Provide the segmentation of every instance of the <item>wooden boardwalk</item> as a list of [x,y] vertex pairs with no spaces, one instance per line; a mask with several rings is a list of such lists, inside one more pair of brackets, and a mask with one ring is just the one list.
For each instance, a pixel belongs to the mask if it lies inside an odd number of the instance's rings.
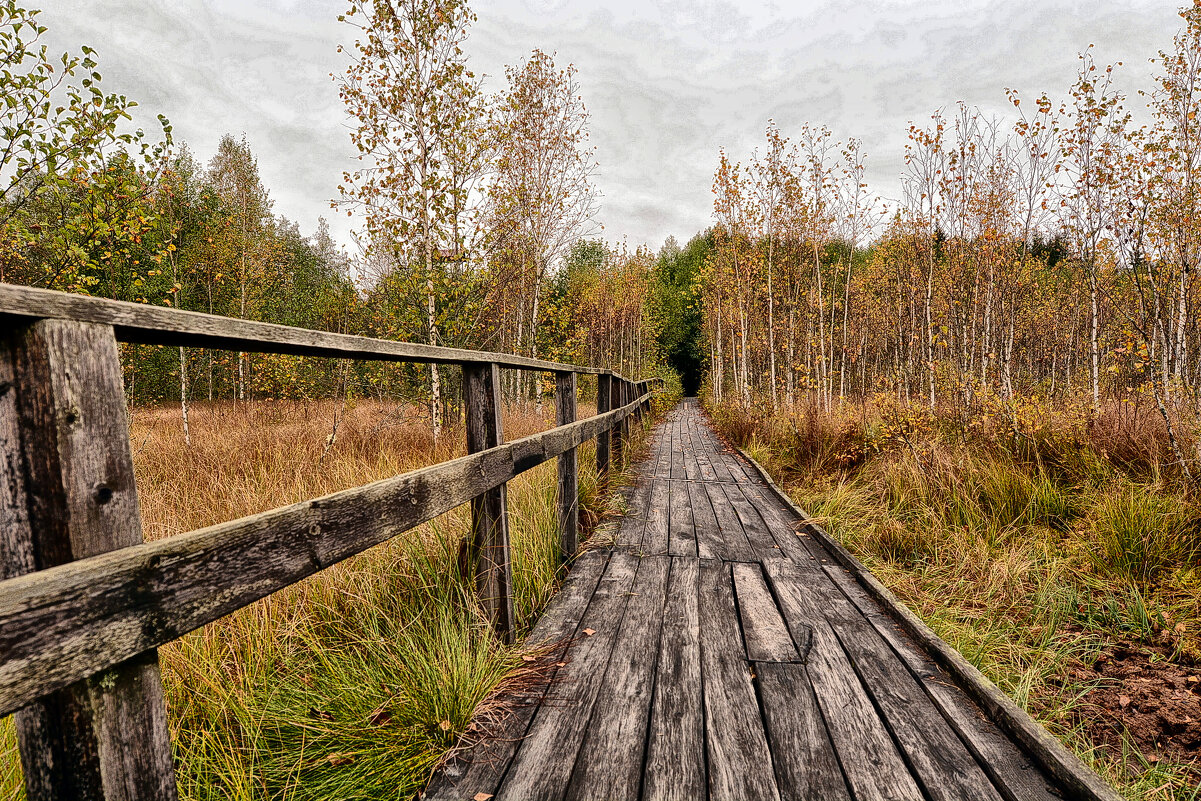
[[568,642],[553,653],[554,679],[521,697],[500,733],[466,752],[433,779],[427,799],[902,799],[1049,799],[1105,796],[1067,789],[985,715],[923,649],[747,463],[718,440],[693,402],[684,403],[657,429],[614,547],[584,553],[532,634],[532,642]]

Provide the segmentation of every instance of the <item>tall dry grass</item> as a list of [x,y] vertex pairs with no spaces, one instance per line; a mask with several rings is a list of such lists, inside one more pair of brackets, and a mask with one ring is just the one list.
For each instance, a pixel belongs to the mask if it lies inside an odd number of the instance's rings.
[[[188,635],[160,650],[182,798],[189,799],[371,799],[412,797],[479,712],[487,718],[489,699],[502,687],[532,678],[518,648],[503,646],[479,615],[471,586],[457,571],[458,545],[469,529],[469,513],[463,507]],[[135,410],[130,424],[145,536],[156,539],[388,477],[463,454],[463,432],[450,430],[435,444],[423,417],[407,407],[378,403],[262,402],[199,406],[192,411],[192,446],[185,447],[177,411]],[[528,472],[508,485],[516,608],[521,626],[527,627],[554,591],[560,574],[555,502],[555,465],[551,462]],[[12,725],[6,720],[0,728],[0,797],[17,798],[23,793]],[[585,444],[580,457],[581,506],[593,521],[605,510],[595,480],[593,447]],[[553,426],[553,410],[505,413],[505,438],[515,439]]]
[[1201,502],[1169,468],[1164,429],[1147,411],[1116,403],[1095,417],[1079,407],[1050,408],[1026,400],[965,422],[885,399],[841,406],[828,413],[814,404],[774,416],[726,406],[711,410],[718,427],[770,470],[802,506],[940,635],[1133,799],[1196,799],[1201,766],[1128,749],[1100,749],[1081,703],[1101,680],[1081,678],[1113,643],[1142,643],[1186,666],[1201,665]]

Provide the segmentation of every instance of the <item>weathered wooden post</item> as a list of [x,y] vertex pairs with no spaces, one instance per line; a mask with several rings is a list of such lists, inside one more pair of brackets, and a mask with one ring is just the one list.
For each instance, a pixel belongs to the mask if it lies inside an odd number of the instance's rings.
[[[578,549],[578,531],[579,527],[577,457],[577,448],[572,448],[558,456],[558,520],[561,537],[562,555],[565,562],[574,557]],[[572,372],[561,372],[556,374],[556,426],[562,426],[575,422],[577,414],[577,383],[576,374]]]
[[[611,448],[611,432],[607,429],[598,433],[596,439],[597,472],[598,480],[602,483],[606,480],[610,466]],[[597,376],[598,387],[597,394],[597,415],[604,414],[611,410],[611,385],[613,381],[611,375],[602,373]]]
[[[0,577],[10,578],[143,542],[118,348],[111,326],[44,319],[21,329],[7,331],[0,345],[0,445],[5,473],[0,484]],[[16,713],[15,720],[29,801],[176,799],[176,785],[157,651],[153,650],[43,697]]]
[[[619,471],[624,468],[623,457],[626,423],[624,419],[613,428],[610,439],[611,461],[615,469]],[[625,379],[615,375],[610,382],[610,409],[618,409],[624,405],[622,399],[624,395]]]
[[[512,583],[507,508],[506,486],[502,485],[472,499],[471,553],[475,561],[477,595],[496,631],[508,643],[512,643],[515,635],[512,594]],[[501,410],[499,368],[497,364],[472,364],[463,364],[462,380],[468,453],[474,453],[498,446],[503,442]]]

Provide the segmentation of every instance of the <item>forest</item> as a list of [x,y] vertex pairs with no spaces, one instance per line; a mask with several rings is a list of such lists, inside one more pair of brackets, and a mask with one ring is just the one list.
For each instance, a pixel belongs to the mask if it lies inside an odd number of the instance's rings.
[[[515,58],[500,81],[475,74],[467,54],[475,15],[465,0],[349,0],[341,17],[346,69],[333,77],[360,166],[343,174],[329,212],[356,220],[353,242],[336,242],[325,219],[311,233],[277,213],[248,138],[230,132],[204,163],[161,116],[153,132],[130,127],[135,101],[106,89],[96,51],[50,52],[36,10],[0,0],[4,149],[0,153],[0,281],[306,328],[530,356],[667,379],[673,397],[698,395],[722,435],[761,461],[788,491],[942,636],[1130,798],[1197,798],[1201,695],[1183,684],[1201,659],[1201,3],[1182,8],[1179,33],[1149,60],[1155,89],[1132,98],[1121,89],[1128,67],[1085,47],[1063,92],[1027,97],[1000,86],[1004,117],[962,103],[936,110],[909,126],[900,199],[879,197],[868,184],[864,142],[813,122],[787,129],[769,121],[759,146],[746,154],[713,147],[712,222],[703,230],[655,245],[605,241],[583,78],[565,57],[539,49]],[[263,609],[187,637],[164,661],[185,797],[321,797],[340,790],[334,769],[415,792],[496,687],[521,676],[521,652],[498,645],[461,606],[462,586],[445,576],[465,523],[459,518]],[[134,441],[154,444],[135,454],[150,533],[161,537],[458,454],[461,398],[458,369],[123,344],[122,353]],[[307,638],[331,636],[394,694],[344,702],[373,722],[400,695],[419,708],[390,741],[364,740],[353,758],[338,751],[316,766],[286,748],[287,733],[308,728],[314,683],[336,695],[344,665],[321,664]],[[563,576],[534,540],[549,528],[551,476],[520,485],[520,612],[527,627]],[[516,431],[539,430],[553,414],[554,381],[506,370],[504,391]],[[439,609],[436,625],[395,635],[414,656],[357,654],[358,628],[388,631],[395,609]],[[596,524],[621,505],[590,483],[584,517]],[[222,688],[223,665],[241,652],[255,666]],[[449,701],[430,676],[441,671],[470,689]],[[350,582],[372,602],[349,611],[336,582]],[[1184,688],[1193,705],[1168,708],[1163,687]],[[451,638],[457,663],[435,663],[431,653]],[[249,655],[249,643],[271,639],[279,653]],[[185,493],[172,480],[180,474],[206,476]],[[176,516],[167,499],[187,496],[190,512]],[[188,683],[204,686],[199,700],[184,700]],[[0,727],[0,747],[13,751],[11,731]],[[20,782],[0,768],[0,790]],[[401,754],[379,777],[372,766]]]

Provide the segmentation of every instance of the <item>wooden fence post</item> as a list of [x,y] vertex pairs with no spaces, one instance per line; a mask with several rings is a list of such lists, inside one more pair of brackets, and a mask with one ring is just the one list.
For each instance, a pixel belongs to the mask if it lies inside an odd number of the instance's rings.
[[[574,557],[578,549],[579,510],[578,501],[577,448],[572,448],[558,457],[558,519],[561,536],[562,554],[564,562]],[[577,415],[577,383],[576,374],[571,372],[556,373],[556,426],[562,426],[575,422]]]
[[[0,445],[6,470],[0,493],[0,577],[9,578],[143,542],[135,483],[119,354],[112,326],[45,319],[7,334],[0,346]],[[157,651],[152,650],[35,701],[14,715],[29,801],[176,799],[176,784]]]
[[[610,438],[610,459],[616,470],[620,471],[624,468],[623,457],[625,434],[625,422],[623,418],[612,430]],[[610,380],[610,409],[617,409],[623,406],[625,379],[615,376]]]
[[[611,453],[611,431],[607,429],[598,433],[596,439],[597,471],[599,482],[604,483],[609,472]],[[597,395],[597,414],[604,414],[611,410],[611,385],[613,381],[612,376],[604,373],[597,375],[598,386]]]
[[[507,508],[506,486],[502,485],[472,499],[471,553],[475,561],[477,595],[496,631],[508,644],[514,641],[515,631]],[[501,415],[499,366],[494,364],[463,364],[462,371],[465,422],[468,453],[474,453],[498,446],[503,442]]]

